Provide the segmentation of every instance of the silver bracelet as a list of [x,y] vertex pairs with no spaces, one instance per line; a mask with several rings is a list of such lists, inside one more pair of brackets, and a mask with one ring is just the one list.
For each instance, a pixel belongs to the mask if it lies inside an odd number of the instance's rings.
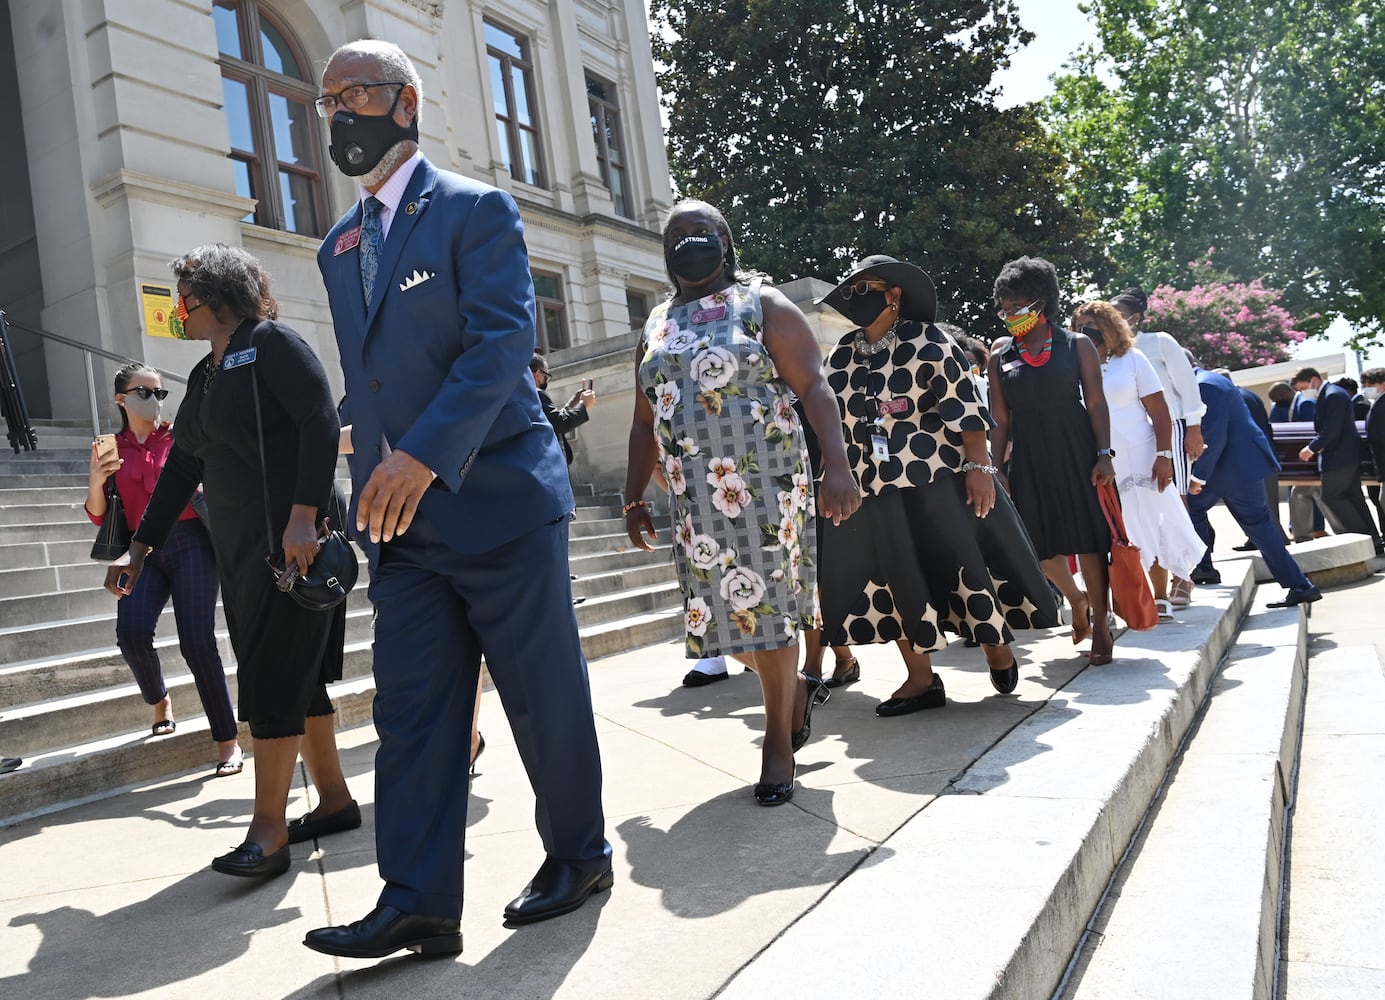
[[998,467],[993,465],[986,465],[971,461],[966,461],[960,466],[960,470],[964,473],[972,471],[979,471],[989,475],[993,475],[998,473]]

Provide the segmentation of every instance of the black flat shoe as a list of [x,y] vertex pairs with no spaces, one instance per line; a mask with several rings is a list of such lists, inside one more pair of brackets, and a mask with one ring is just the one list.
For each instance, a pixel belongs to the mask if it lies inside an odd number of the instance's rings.
[[824,703],[830,698],[830,693],[827,689],[828,685],[820,679],[804,674],[799,674],[807,682],[807,700],[802,727],[792,734],[791,743],[792,750],[796,752],[807,742],[811,735],[811,716],[814,708],[817,704]]
[[1189,579],[1195,584],[1202,585],[1218,585],[1222,583],[1222,578],[1220,572],[1214,569],[1210,570],[1195,569],[1191,574]]
[[1280,601],[1267,603],[1267,607],[1276,609],[1293,607],[1310,604],[1321,599],[1323,595],[1320,589],[1315,585],[1310,584],[1308,588],[1287,591],[1284,597]]
[[243,877],[276,877],[289,871],[291,861],[290,849],[288,844],[269,855],[265,855],[261,846],[252,842],[246,842],[228,853],[213,859],[211,865],[212,869],[220,873]]
[[354,958],[379,958],[401,950],[407,949],[423,955],[454,955],[462,951],[462,938],[459,919],[440,918],[406,913],[389,906],[382,905],[375,908],[364,918],[349,925],[321,928],[308,932],[303,942],[308,948],[329,955]]
[[704,686],[728,679],[730,675],[727,671],[714,674],[703,673],[694,669],[689,671],[682,680],[682,686],[693,688]]
[[576,910],[593,894],[611,889],[613,882],[613,873],[609,867],[596,871],[590,871],[548,856],[524,891],[504,908],[504,919],[511,924],[526,924],[553,918]]
[[1012,656],[1012,662],[1010,666],[999,670],[989,669],[990,682],[995,690],[1001,694],[1008,694],[1013,692],[1017,687],[1019,676],[1017,661]]
[[1252,541],[1247,540],[1241,544],[1232,547],[1232,551],[1243,552],[1250,552],[1259,550],[1257,544]]
[[890,698],[876,706],[876,715],[883,717],[901,716],[923,710],[944,707],[946,703],[945,690],[940,676],[935,673],[933,681],[927,690],[917,696]]
[[832,677],[822,682],[827,689],[833,689],[857,682],[860,678],[860,668],[859,663],[854,657],[850,662],[850,666],[844,673],[838,674],[834,673]]
[[758,805],[769,807],[785,804],[792,799],[796,786],[795,781],[791,779],[788,783],[756,783],[753,787],[754,798]]
[[359,828],[362,824],[362,815],[358,804],[354,800],[350,805],[327,816],[315,817],[310,813],[289,822],[288,827],[289,844],[295,844],[310,841],[320,837]]

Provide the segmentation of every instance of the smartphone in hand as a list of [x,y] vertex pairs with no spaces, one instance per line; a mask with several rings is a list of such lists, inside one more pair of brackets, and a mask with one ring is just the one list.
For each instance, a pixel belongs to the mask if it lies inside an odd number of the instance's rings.
[[102,434],[95,437],[95,442],[98,459],[103,460],[115,456],[118,452],[115,434]]

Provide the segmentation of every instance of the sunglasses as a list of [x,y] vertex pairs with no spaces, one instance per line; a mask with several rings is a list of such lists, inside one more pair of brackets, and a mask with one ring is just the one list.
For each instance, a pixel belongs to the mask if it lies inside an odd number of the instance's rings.
[[1034,311],[1034,308],[1040,300],[1035,300],[1026,306],[1007,308],[1003,307],[998,310],[996,314],[1002,321],[1008,317],[1014,317],[1027,315]]
[[136,386],[126,390],[127,393],[133,393],[137,395],[142,399],[146,401],[152,397],[162,402],[168,396],[169,390],[164,388],[152,389],[145,386]]
[[848,302],[853,295],[864,296],[870,292],[887,290],[890,286],[884,281],[876,279],[863,279],[842,287],[842,298]]

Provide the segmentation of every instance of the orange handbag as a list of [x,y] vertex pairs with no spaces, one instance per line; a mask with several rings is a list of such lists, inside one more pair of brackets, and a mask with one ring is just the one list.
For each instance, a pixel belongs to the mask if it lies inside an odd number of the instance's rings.
[[1111,544],[1109,578],[1113,610],[1133,630],[1147,630],[1158,624],[1158,615],[1148,578],[1142,566],[1139,548],[1131,543],[1126,532],[1117,491],[1114,484],[1103,484],[1098,487],[1099,500],[1110,530]]

